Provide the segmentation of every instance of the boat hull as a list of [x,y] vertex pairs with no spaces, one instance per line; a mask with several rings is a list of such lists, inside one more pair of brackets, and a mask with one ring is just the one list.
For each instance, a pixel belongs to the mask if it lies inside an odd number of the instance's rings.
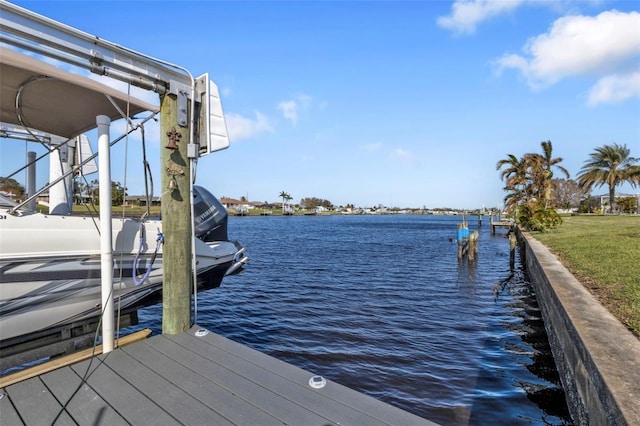
[[[23,217],[8,216],[0,224],[0,349],[19,340],[29,340],[30,336],[43,330],[55,328],[101,315],[101,265],[96,225],[89,218],[70,216],[51,216],[34,213]],[[124,310],[151,303],[161,298],[162,278],[162,245],[156,242],[163,226],[160,221],[146,221],[143,225],[134,219],[114,219],[113,284],[114,307]],[[225,275],[238,270],[239,246],[227,241],[208,243],[196,239],[196,264],[199,289],[208,289],[218,287]]]

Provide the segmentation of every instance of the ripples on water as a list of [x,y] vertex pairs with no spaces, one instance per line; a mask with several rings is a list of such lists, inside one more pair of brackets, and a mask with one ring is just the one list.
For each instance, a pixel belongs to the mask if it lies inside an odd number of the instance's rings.
[[[531,424],[571,424],[534,293],[521,266],[511,275],[509,268],[509,245],[503,234],[491,237],[488,219],[480,229],[479,252],[475,263],[458,262],[455,233],[460,217],[416,216],[390,216],[230,217],[229,234],[244,244],[251,260],[244,274],[226,278],[221,288],[199,294],[197,323],[231,339],[433,421],[448,425]],[[160,332],[160,305],[141,311],[141,322],[150,321],[155,332]],[[469,221],[472,231],[476,226],[477,218]]]

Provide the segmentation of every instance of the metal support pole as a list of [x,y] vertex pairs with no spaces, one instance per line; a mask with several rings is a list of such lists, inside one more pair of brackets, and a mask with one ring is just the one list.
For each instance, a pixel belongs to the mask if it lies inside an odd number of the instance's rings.
[[[35,161],[36,157],[36,153],[30,150],[27,157],[28,167],[28,195],[31,196],[35,194],[36,190],[36,166]],[[36,198],[30,200],[28,204],[28,209],[35,211],[36,209]]]
[[112,242],[112,201],[110,163],[110,120],[108,116],[101,115],[96,118],[98,129],[99,165],[99,181],[100,185],[99,192],[101,252],[101,276],[103,353],[111,352],[114,347],[114,340],[115,322],[113,296],[113,265]]

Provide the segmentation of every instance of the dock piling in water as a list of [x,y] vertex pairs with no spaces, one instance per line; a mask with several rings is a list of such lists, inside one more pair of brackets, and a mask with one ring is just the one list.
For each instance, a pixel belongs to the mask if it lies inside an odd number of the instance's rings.
[[479,235],[478,231],[474,231],[473,233],[469,233],[467,222],[463,220],[463,222],[458,225],[457,233],[458,253],[458,260],[462,260],[466,256],[469,261],[474,261],[478,249],[477,244]]
[[468,243],[469,247],[467,255],[469,261],[474,261],[478,251],[478,239],[479,235],[478,231],[475,231],[470,234]]
[[517,238],[514,232],[510,232],[509,236],[510,248],[510,271],[513,272],[515,268],[515,250],[517,242]]

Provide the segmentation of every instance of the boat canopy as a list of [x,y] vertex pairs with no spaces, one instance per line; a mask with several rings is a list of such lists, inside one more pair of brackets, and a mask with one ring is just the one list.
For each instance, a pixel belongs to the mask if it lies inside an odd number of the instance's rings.
[[158,112],[160,107],[132,97],[125,93],[84,76],[67,72],[34,58],[0,45],[0,80],[1,88],[0,97],[1,109],[0,122],[27,127],[70,139],[96,127],[96,116],[101,115],[109,116],[112,121],[123,117],[121,111],[131,117],[141,112],[147,111]]

